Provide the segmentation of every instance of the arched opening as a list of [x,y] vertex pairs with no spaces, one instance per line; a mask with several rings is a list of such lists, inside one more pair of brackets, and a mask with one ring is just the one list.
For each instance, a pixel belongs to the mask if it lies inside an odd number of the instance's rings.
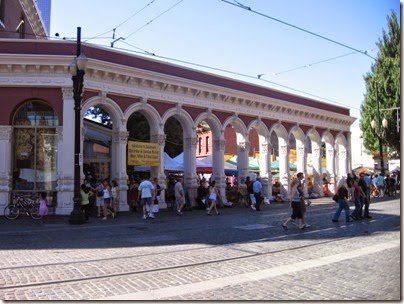
[[14,192],[38,193],[44,191],[48,193],[48,198],[55,206],[56,198],[55,191],[57,184],[57,150],[58,150],[57,127],[59,123],[59,119],[52,107],[42,100],[31,100],[23,103],[16,111],[12,121],[14,129],[13,138],[13,142],[14,158],[12,162],[13,174],[13,183],[12,188]]

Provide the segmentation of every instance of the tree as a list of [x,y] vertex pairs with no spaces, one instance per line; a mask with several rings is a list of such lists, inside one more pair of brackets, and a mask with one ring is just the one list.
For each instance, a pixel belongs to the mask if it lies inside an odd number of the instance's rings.
[[390,158],[400,158],[401,153],[400,148],[400,134],[397,130],[397,114],[396,110],[384,110],[391,108],[400,107],[400,41],[401,39],[400,28],[396,14],[393,10],[391,16],[387,16],[387,21],[388,31],[382,30],[382,37],[377,44],[379,51],[378,55],[371,67],[371,71],[364,76],[367,91],[365,95],[363,104],[361,106],[361,114],[360,127],[363,133],[364,147],[372,154],[379,154],[379,143],[377,135],[371,126],[371,121],[374,120],[378,123],[377,101],[379,102],[380,116],[380,122],[385,118],[388,122],[388,127],[383,138],[383,154],[387,152]]

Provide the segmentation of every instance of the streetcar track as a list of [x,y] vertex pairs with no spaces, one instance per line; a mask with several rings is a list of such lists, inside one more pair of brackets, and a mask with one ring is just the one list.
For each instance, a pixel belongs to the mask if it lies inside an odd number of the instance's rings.
[[[179,265],[134,271],[129,271],[110,274],[98,274],[95,276],[89,276],[81,278],[73,278],[73,279],[45,281],[35,283],[19,284],[11,286],[0,286],[0,290],[4,291],[25,288],[43,286],[49,286],[68,283],[91,281],[95,279],[101,279],[125,276],[148,274],[164,271],[183,269],[191,267],[196,267],[200,266],[246,259],[256,258],[273,254],[304,249],[305,248],[313,248],[327,244],[331,244],[355,238],[356,236],[345,236],[322,241],[311,244],[302,245],[263,252],[256,252],[252,253],[249,251],[238,248],[231,248],[232,250],[247,253],[247,255],[241,256],[237,256],[229,258],[217,259],[209,261],[205,261],[194,263],[184,263]],[[122,257],[116,258],[118,257],[104,259],[80,261],[67,263],[70,264],[74,264],[96,262],[104,262],[113,259],[116,261],[118,259],[139,258],[139,254],[135,256]],[[19,267],[21,269],[26,268],[62,265],[66,263],[56,263],[54,264],[47,264]],[[223,245],[217,245],[215,246],[204,246],[201,248],[195,248],[191,250],[199,250],[217,247],[221,247]],[[226,245],[237,245],[244,244],[247,242],[237,242]],[[388,231],[395,231],[396,227],[384,231],[384,233]],[[188,249],[183,249],[176,252],[191,251]],[[161,252],[156,254],[153,254],[153,256],[165,254]],[[261,239],[261,241],[266,241],[272,238]],[[18,268],[3,268],[12,270]],[[258,242],[256,241],[251,241],[251,243]],[[339,229],[337,227],[331,229]],[[273,237],[274,239],[278,237]]]

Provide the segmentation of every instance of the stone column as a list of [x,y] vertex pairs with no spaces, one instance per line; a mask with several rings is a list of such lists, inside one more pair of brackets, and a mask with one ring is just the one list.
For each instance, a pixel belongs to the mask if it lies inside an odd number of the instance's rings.
[[274,199],[272,194],[272,190],[273,180],[271,166],[271,159],[273,148],[272,144],[268,142],[267,146],[268,152],[269,152],[267,157],[268,161],[268,197],[271,202]]
[[60,215],[65,215],[70,214],[73,208],[74,182],[74,141],[75,131],[70,122],[74,122],[74,105],[73,92],[71,87],[62,88],[63,100],[63,126],[57,128],[58,138],[57,166],[58,170],[57,195],[57,201],[58,203],[55,212]]
[[281,187],[284,189],[281,189],[281,193],[287,193],[288,197],[290,197],[289,189],[290,179],[289,166],[288,147],[286,143],[283,139],[279,138],[279,170]]
[[322,188],[323,183],[322,181],[322,177],[321,172],[322,174],[321,161],[321,155],[320,150],[321,152],[320,146],[316,143],[312,142],[312,153],[313,173],[313,187],[315,192],[320,194],[320,197],[324,195]]
[[331,144],[329,149],[327,149],[327,153],[326,162],[327,160],[326,167],[328,172],[330,172],[330,181],[329,188],[332,193],[335,193],[337,185],[337,181],[338,183],[335,173],[335,155],[333,147],[332,148]]
[[347,157],[347,153],[345,149],[346,148],[341,145],[339,147],[338,158],[339,176],[339,178],[346,177],[347,175],[348,170]]
[[260,168],[260,172],[261,182],[263,187],[262,190],[262,194],[264,198],[269,200],[272,195],[272,183],[270,179],[269,180],[270,172],[270,165],[268,151],[268,143],[264,142],[266,143],[261,144],[260,149],[260,156],[259,160]]
[[307,162],[306,151],[305,147],[303,143],[301,143],[301,144],[297,146],[296,152],[297,160],[297,172],[303,172],[304,174],[304,178],[306,182],[304,184],[304,190],[303,190],[305,198],[306,197],[308,197],[308,184],[307,179],[308,181],[307,166]]
[[222,195],[224,205],[229,205],[226,194],[226,177],[224,171],[224,156],[225,144],[225,140],[221,138],[222,139],[217,139],[213,140],[213,161],[212,170],[213,168],[212,180],[216,180],[216,184],[220,191],[221,197]]
[[[153,177],[157,177],[158,181],[158,183],[161,187],[161,194],[159,204],[159,209],[167,209],[167,204],[165,200],[166,175],[165,174],[164,170],[165,166],[164,153],[164,149],[165,145],[166,135],[161,133],[153,136],[152,137],[152,141],[158,143],[159,145],[160,160],[160,164],[157,169],[157,173],[152,176]],[[159,131],[164,131],[164,126],[161,126],[161,130]]]
[[242,181],[241,180],[246,178],[249,170],[249,159],[250,143],[247,141],[243,141],[245,142],[240,142],[237,147],[237,162],[238,178],[238,182]]
[[[196,161],[196,154],[197,140],[196,136],[185,138],[184,143],[184,186],[187,189],[191,206],[197,206],[196,200],[198,183],[197,185]],[[196,135],[196,129],[194,133]]]
[[3,155],[0,158],[0,208],[4,209],[10,201],[10,197],[12,188],[12,159],[11,155],[12,149],[12,126],[0,126],[0,155]]
[[113,133],[113,147],[111,155],[113,172],[114,179],[117,181],[119,188],[119,201],[117,205],[117,211],[129,211],[129,206],[127,202],[128,194],[127,196],[128,186],[128,176],[126,172],[127,157],[126,152],[129,133],[128,131],[117,131]]

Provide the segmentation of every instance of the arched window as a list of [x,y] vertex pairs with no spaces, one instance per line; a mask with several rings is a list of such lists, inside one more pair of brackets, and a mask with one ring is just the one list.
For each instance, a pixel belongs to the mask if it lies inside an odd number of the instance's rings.
[[202,139],[200,136],[198,139],[198,149],[200,155],[202,151]]
[[207,136],[206,139],[206,154],[210,153],[209,152],[209,136]]
[[13,144],[13,190],[25,191],[54,191],[56,187],[57,171],[56,165],[57,145],[56,127],[58,124],[58,118],[53,110],[47,103],[37,100],[33,100],[24,103],[16,112],[13,118],[14,133],[13,136],[14,141]]

